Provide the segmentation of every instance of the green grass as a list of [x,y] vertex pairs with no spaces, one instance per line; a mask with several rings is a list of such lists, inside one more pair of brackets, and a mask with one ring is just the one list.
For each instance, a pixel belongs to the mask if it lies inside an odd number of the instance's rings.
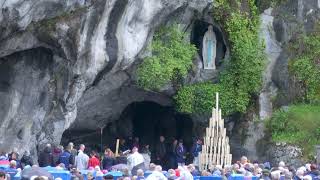
[[270,120],[267,121],[267,129],[271,132],[272,136],[272,140],[275,142],[284,142],[296,145],[302,148],[303,150],[304,157],[309,157],[310,155],[314,155],[314,146],[320,143],[320,105],[291,105],[287,110],[281,109],[276,111],[273,115]]

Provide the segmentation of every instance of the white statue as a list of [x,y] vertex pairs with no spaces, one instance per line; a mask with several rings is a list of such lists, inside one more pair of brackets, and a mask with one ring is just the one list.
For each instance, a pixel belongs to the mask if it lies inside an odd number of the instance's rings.
[[216,36],[213,30],[213,28],[211,25],[208,28],[208,30],[205,34],[203,40],[202,57],[203,57],[204,69],[216,69],[215,63],[216,55],[216,47],[217,45]]

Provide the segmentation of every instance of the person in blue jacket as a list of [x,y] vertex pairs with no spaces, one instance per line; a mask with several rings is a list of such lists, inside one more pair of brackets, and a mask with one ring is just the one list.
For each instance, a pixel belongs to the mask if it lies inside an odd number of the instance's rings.
[[69,150],[67,149],[65,149],[65,150],[59,157],[58,163],[63,163],[65,165],[66,169],[70,169],[73,164],[74,166],[74,161],[73,163],[74,159],[73,156]]
[[193,164],[197,167],[199,167],[199,154],[202,150],[202,141],[201,139],[197,139],[197,140],[193,146],[192,147],[191,151],[193,158],[194,156]]
[[183,144],[183,142],[184,141],[180,140],[178,145],[176,149],[176,157],[178,165],[179,166],[184,166],[185,164],[186,149]]
[[9,168],[6,169],[5,172],[10,175],[10,179],[14,179],[14,176],[18,173],[17,168],[17,162],[15,160],[11,160],[10,163]]

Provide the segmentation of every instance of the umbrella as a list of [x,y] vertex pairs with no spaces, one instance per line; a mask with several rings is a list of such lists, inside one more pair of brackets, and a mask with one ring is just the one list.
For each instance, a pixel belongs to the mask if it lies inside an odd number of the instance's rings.
[[33,168],[28,168],[23,170],[21,173],[21,178],[22,180],[25,179],[29,179],[33,176],[44,176],[49,178],[49,180],[53,180],[53,177],[49,172],[42,168],[38,167],[31,167]]

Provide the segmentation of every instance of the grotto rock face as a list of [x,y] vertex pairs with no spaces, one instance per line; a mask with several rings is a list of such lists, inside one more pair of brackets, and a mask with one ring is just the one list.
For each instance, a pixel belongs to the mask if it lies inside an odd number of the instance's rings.
[[[301,96],[302,91],[295,79],[291,75],[288,68],[289,66],[290,55],[296,52],[290,52],[289,44],[292,39],[301,34],[306,32],[310,32],[314,30],[315,23],[320,21],[320,5],[318,0],[291,0],[273,9],[267,9],[261,16],[261,32],[260,37],[265,40],[266,45],[267,65],[263,75],[263,86],[259,98],[259,105],[256,105],[255,112],[248,112],[246,117],[237,126],[239,128],[234,130],[235,134],[232,136],[231,140],[238,151],[248,155],[249,159],[258,159],[271,161],[275,164],[282,160],[286,161],[290,164],[301,165],[301,151],[294,147],[287,144],[276,144],[270,143],[269,137],[264,137],[265,128],[263,119],[270,117],[272,110],[284,106],[286,106],[295,101],[297,97]],[[237,140],[238,136],[243,136],[243,145],[239,145],[240,139]],[[254,122],[249,122],[255,119],[262,119],[262,121]],[[291,150],[296,153],[290,155]],[[245,132],[243,135],[243,130],[238,130],[243,128]]]
[[[83,128],[94,129],[118,117],[123,109],[129,104],[134,101],[150,100],[166,106],[172,102],[166,95],[143,91],[131,84],[132,64],[142,57],[156,27],[169,20],[172,14],[183,16],[187,13],[190,18],[195,14],[201,15],[204,9],[212,4],[209,0],[116,0],[36,0],[26,1],[20,0],[10,1],[0,0],[0,11],[0,99],[1,103],[0,116],[0,125],[2,129],[0,133],[0,148],[6,151],[16,146],[21,154],[25,150],[30,149],[32,154],[36,156],[36,149],[45,143],[59,143],[64,130],[69,128],[72,123],[75,128]],[[184,24],[191,24],[187,17]]]
[[[141,61],[148,53],[146,49],[150,42],[154,31],[159,25],[174,22],[182,24],[184,29],[189,35],[192,42],[201,41],[201,34],[194,33],[213,22],[209,11],[212,0],[54,0],[0,0],[0,128],[0,150],[7,150],[17,147],[20,153],[28,149],[36,156],[36,150],[47,142],[58,144],[65,129],[85,129],[94,130],[119,118],[121,113],[129,104],[139,101],[152,101],[164,106],[172,106],[172,88],[166,86],[161,93],[141,90],[133,83],[136,77],[134,71]],[[265,71],[265,81],[261,97],[267,106],[260,106],[260,112],[267,112],[274,107],[288,105],[300,91],[288,73],[288,61],[290,54],[285,47],[296,32],[292,31],[301,28],[302,33],[312,31],[315,22],[320,19],[320,4],[318,0],[292,0],[277,8],[265,12],[261,38],[268,39],[267,54],[271,59],[271,63]],[[237,121],[232,121],[229,129],[232,146],[235,152],[240,152],[239,156],[246,154],[255,158],[277,158],[288,153],[279,152],[277,157],[273,157],[259,152],[259,146],[264,147],[263,143],[259,145],[259,139],[263,134],[263,126],[249,121],[259,116],[259,105],[257,104],[256,111],[250,112],[243,118],[236,116]],[[198,55],[195,59],[195,67],[186,80],[189,83],[217,79],[218,72],[207,72],[202,70],[202,57]],[[223,61],[229,57],[229,47],[224,47],[227,41],[223,34],[224,30],[216,27],[219,48],[224,51],[219,56],[217,67],[223,69]],[[195,116],[194,121],[204,123],[207,118]],[[273,48],[282,48],[280,52],[275,53]],[[274,95],[277,100],[272,102]],[[271,32],[266,30],[271,27]],[[276,94],[272,89],[277,89]],[[264,107],[269,108],[264,111]]]

